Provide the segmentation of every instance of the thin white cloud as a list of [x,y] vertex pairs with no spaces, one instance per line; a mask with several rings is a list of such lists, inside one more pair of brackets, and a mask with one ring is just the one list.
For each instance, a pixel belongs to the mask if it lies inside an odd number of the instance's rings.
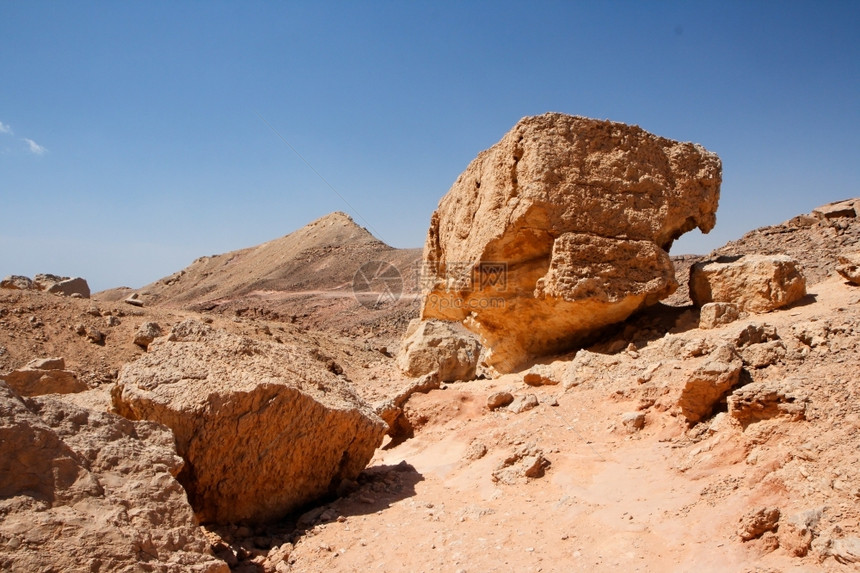
[[1,122],[0,123],[0,133],[11,134],[9,135],[13,134],[13,132],[10,126]]
[[31,139],[27,138],[21,138],[28,146],[30,152],[35,154],[40,155],[44,154],[47,150],[46,148],[38,144]]

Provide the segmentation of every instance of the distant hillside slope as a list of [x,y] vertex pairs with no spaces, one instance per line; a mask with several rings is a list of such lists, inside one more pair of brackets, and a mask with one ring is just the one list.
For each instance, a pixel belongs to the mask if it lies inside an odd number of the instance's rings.
[[282,292],[342,291],[350,294],[354,275],[362,264],[372,261],[384,261],[399,267],[407,267],[420,258],[420,249],[396,249],[385,244],[342,212],[336,212],[325,216],[288,235],[253,247],[213,256],[201,257],[186,268],[140,289],[139,293],[148,304],[186,306],[239,297],[255,293]]
[[[252,247],[218,255],[201,257],[186,268],[136,291],[145,305],[239,316],[254,316],[290,322],[313,329],[332,329],[359,335],[363,332],[395,339],[416,314],[417,272],[421,259],[422,249],[398,249],[385,244],[342,212],[335,212],[325,216],[283,237]],[[388,263],[398,269],[403,282],[403,297],[396,302],[369,309],[359,305],[353,293],[353,280],[362,265],[376,262]],[[128,289],[114,289],[95,294],[97,300],[112,301],[127,297],[132,291]]]
[[817,284],[835,273],[839,254],[860,250],[860,197],[823,205],[806,214],[802,214],[780,224],[758,228],[748,232],[738,239],[729,242],[706,255],[681,255],[672,257],[679,286],[678,291],[662,303],[672,306],[685,306],[691,304],[688,289],[690,267],[697,262],[718,257],[755,254],[768,255],[785,254],[795,259],[800,265],[809,285]]
[[712,252],[710,257],[755,254],[787,254],[799,262],[807,279],[808,284],[815,284],[824,280],[835,271],[839,254],[860,249],[860,197],[820,206],[809,214],[799,215],[781,224],[759,228],[749,232],[739,239],[728,243]]

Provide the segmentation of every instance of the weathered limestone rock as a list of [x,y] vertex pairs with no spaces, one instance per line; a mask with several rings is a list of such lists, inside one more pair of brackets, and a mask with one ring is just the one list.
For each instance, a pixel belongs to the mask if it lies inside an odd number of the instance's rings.
[[741,360],[731,346],[725,345],[713,352],[708,361],[693,372],[686,382],[678,402],[682,413],[689,423],[695,423],[710,415],[715,406],[728,391],[738,383],[743,364]]
[[762,536],[765,532],[774,531],[777,529],[781,512],[777,507],[764,507],[751,510],[741,518],[737,532],[742,541],[748,541]]
[[432,217],[424,252],[425,273],[421,318],[460,321],[481,336],[489,350],[484,360],[499,372],[510,372],[528,359],[581,345],[600,328],[623,320],[637,310],[671,294],[677,287],[667,250],[677,237],[696,227],[707,233],[714,226],[721,179],[720,158],[699,146],[656,137],[635,126],[554,113],[522,119],[500,142],[477,156],[444,197]]
[[539,401],[536,395],[532,394],[526,394],[515,398],[508,406],[508,410],[514,413],[519,414],[537,407],[539,405]]
[[622,427],[629,433],[635,433],[644,428],[645,427],[646,419],[645,412],[627,412],[621,415],[621,419]]
[[403,339],[397,361],[398,366],[406,375],[416,377],[425,375],[435,371],[443,382],[474,379],[481,349],[480,344],[474,337],[464,332],[459,332],[452,324],[436,320],[421,321],[416,319],[411,322]]
[[88,284],[85,279],[78,277],[63,280],[47,289],[48,292],[65,296],[70,296],[79,295],[83,298],[90,298],[90,290]]
[[189,463],[179,477],[197,514],[205,522],[262,522],[274,520],[334,490],[345,480],[356,479],[382,441],[387,426],[346,382],[331,372],[307,349],[291,345],[262,342],[216,330],[200,322],[188,320],[175,326],[169,335],[155,340],[144,357],[123,367],[112,395],[115,408],[126,417],[161,422],[174,431],[178,453]]
[[860,285],[860,252],[848,253],[839,256],[839,265],[837,268],[837,272],[844,278],[855,285]]
[[492,473],[492,481],[513,485],[525,479],[533,479],[543,477],[547,468],[552,464],[545,456],[543,451],[532,442],[521,446],[505,458],[501,460]]
[[802,557],[808,553],[814,539],[818,534],[819,523],[825,511],[825,507],[818,507],[794,514],[781,522],[779,530],[779,545],[791,555]]
[[32,290],[37,288],[34,282],[26,276],[11,275],[4,278],[0,283],[0,288],[16,290]]
[[78,380],[74,372],[65,370],[65,362],[63,358],[47,358],[33,360],[22,368],[5,374],[0,374],[0,379],[6,382],[13,391],[22,396],[35,396],[54,393],[59,394],[75,393],[87,390],[86,384]]
[[860,563],[860,537],[845,537],[845,538],[832,539],[825,555],[833,557],[838,562],[842,564],[851,564]]
[[740,349],[753,345],[780,340],[780,337],[776,329],[773,325],[766,323],[761,324],[753,322],[733,330],[727,338],[732,341],[735,346]]
[[161,326],[154,322],[143,322],[135,333],[133,343],[145,349],[158,337],[163,334]]
[[712,302],[723,302],[734,303],[740,310],[757,313],[764,313],[792,304],[806,295],[806,281],[795,260],[785,255],[762,256],[758,254],[736,258],[721,257],[717,260],[698,263],[692,266],[690,272],[690,294],[694,303],[699,306]]
[[413,429],[408,419],[404,414],[404,407],[411,396],[416,393],[426,393],[441,387],[441,382],[438,375],[435,371],[415,380],[402,389],[393,397],[374,406],[375,413],[388,425],[388,435],[395,437],[412,435]]
[[860,216],[860,202],[856,199],[848,199],[850,200],[839,201],[820,206],[812,210],[812,215],[822,220],[841,218],[845,217],[850,218],[854,218]]
[[739,311],[737,305],[732,303],[720,302],[705,303],[701,308],[699,327],[701,329],[712,329],[733,322],[739,318]]
[[139,294],[135,292],[130,295],[124,299],[124,302],[133,306],[139,307],[143,307],[145,302],[140,298]]
[[36,274],[33,280],[37,288],[48,292],[65,296],[69,296],[78,295],[83,298],[90,298],[90,289],[85,279],[78,277],[74,278],[66,277],[62,277],[50,274]]
[[509,405],[514,401],[514,397],[510,392],[504,391],[492,393],[487,399],[487,406],[489,410],[495,410]]
[[0,571],[161,571],[167,573],[230,573],[227,565],[211,556],[208,543],[196,524],[184,491],[175,478],[183,464],[173,446],[173,435],[163,426],[149,422],[133,422],[113,414],[88,410],[53,397],[22,399],[0,381],[0,516]]
[[756,369],[764,368],[776,364],[785,357],[787,350],[781,339],[762,343],[749,345],[748,347],[742,349],[740,353],[745,366]]
[[559,384],[560,380],[553,370],[550,365],[535,365],[523,374],[523,381],[527,384],[532,386],[553,385]]
[[777,417],[784,417],[792,421],[801,420],[805,417],[806,407],[809,400],[800,383],[794,380],[773,380],[769,381],[754,382],[737,389],[727,398],[729,415],[745,427],[756,422]]

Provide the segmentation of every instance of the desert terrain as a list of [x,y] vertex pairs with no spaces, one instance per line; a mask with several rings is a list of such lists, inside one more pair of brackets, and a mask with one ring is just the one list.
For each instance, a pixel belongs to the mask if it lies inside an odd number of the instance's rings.
[[[671,271],[658,285],[649,276],[623,288],[639,297],[628,317],[566,333],[573,347],[556,351],[558,335],[547,336],[539,352],[527,343],[543,323],[527,316],[501,333],[496,314],[477,327],[484,345],[467,375],[446,376],[439,368],[404,367],[405,344],[420,321],[438,320],[427,306],[428,290],[443,296],[463,296],[448,282],[425,288],[422,263],[467,259],[455,249],[474,249],[509,262],[508,302],[537,316],[580,312],[567,292],[570,259],[533,229],[552,225],[556,236],[587,234],[532,209],[503,215],[515,231],[482,242],[445,220],[463,221],[468,202],[450,201],[434,216],[425,252],[388,247],[343,213],[333,213],[264,245],[197,259],[189,267],[139,289],[118,288],[89,295],[59,294],[8,279],[0,290],[0,569],[11,571],[326,571],[551,572],[584,571],[857,571],[860,558],[860,286],[850,279],[860,247],[860,199],[826,205],[776,226],[757,229],[707,255],[670,257],[657,252],[652,269]],[[691,268],[785,255],[806,284],[794,301],[764,310],[744,310],[747,292],[708,307],[693,290]],[[491,165],[508,141],[478,157],[488,163],[463,174],[455,185],[482,193],[515,170],[518,200],[528,201],[527,174],[541,171],[522,138],[510,137],[515,167]],[[717,197],[689,200],[695,215],[679,214],[677,229],[662,225],[650,240],[628,232],[600,233],[601,240],[635,243],[636,255],[665,247],[695,223],[707,228]],[[301,482],[333,451],[337,455],[363,440],[372,445],[338,459],[311,495],[278,500],[268,487],[286,473]],[[467,350],[475,337],[460,326],[426,343],[422,356]],[[268,417],[286,394],[256,394],[282,385],[301,393],[301,408],[288,411],[300,428]],[[545,297],[522,302],[533,286],[537,256],[562,279],[544,282]],[[589,283],[589,317],[616,303]],[[706,153],[658,140],[668,155]],[[362,416],[343,447],[334,443],[358,412]],[[215,405],[237,405],[235,418],[214,417]],[[284,467],[271,468],[265,452],[277,446]],[[709,314],[716,304],[729,304],[727,319]],[[589,270],[619,284],[615,270]],[[487,340],[501,340],[494,358],[487,353]],[[703,184],[694,192],[719,194]],[[574,328],[555,319],[550,328]]]

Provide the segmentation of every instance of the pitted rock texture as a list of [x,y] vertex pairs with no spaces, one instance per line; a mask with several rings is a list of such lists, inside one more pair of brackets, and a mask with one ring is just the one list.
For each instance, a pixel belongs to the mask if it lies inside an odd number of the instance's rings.
[[24,290],[37,289],[35,284],[29,277],[18,275],[11,275],[4,278],[0,283],[0,288],[15,290]]
[[407,376],[417,377],[436,372],[440,380],[444,382],[475,379],[481,347],[477,340],[458,325],[436,320],[421,321],[412,320],[405,334],[397,359],[398,366]]
[[34,284],[40,289],[55,294],[66,296],[78,295],[83,298],[90,298],[90,290],[88,284],[85,279],[78,277],[73,278],[69,277],[65,277],[49,274],[36,274],[33,280]]
[[837,271],[841,276],[854,285],[860,285],[860,252],[856,252],[852,253],[846,253],[839,256],[839,266],[837,267]]
[[34,396],[48,394],[64,394],[84,391],[88,389],[87,385],[78,379],[74,372],[65,369],[64,365],[57,367],[39,367],[42,365],[30,363],[23,368],[12,371],[5,374],[0,374],[0,379],[7,383],[13,390],[22,396]]
[[510,372],[532,357],[565,350],[582,343],[602,327],[623,320],[637,310],[670,295],[677,287],[667,250],[678,236],[697,227],[706,233],[714,227],[721,180],[720,158],[694,143],[682,143],[655,136],[633,125],[549,113],[523,119],[493,147],[481,153],[457,179],[433,215],[424,251],[425,287],[421,318],[461,321],[481,336],[489,349],[484,360],[499,372]]
[[258,341],[216,330],[200,322],[188,320],[174,327],[169,335],[155,340],[141,359],[124,367],[112,395],[115,409],[128,418],[158,421],[173,429],[178,451],[188,464],[179,477],[199,518],[206,523],[261,522],[273,521],[337,489],[342,481],[356,478],[370,460],[386,431],[386,425],[346,382],[328,370],[307,348]]
[[0,381],[0,571],[161,571],[167,573],[228,573],[228,565],[212,556],[207,542],[196,523],[185,493],[175,478],[183,464],[174,447],[170,431],[153,422],[133,422],[113,414],[89,410],[54,397],[22,398]]

